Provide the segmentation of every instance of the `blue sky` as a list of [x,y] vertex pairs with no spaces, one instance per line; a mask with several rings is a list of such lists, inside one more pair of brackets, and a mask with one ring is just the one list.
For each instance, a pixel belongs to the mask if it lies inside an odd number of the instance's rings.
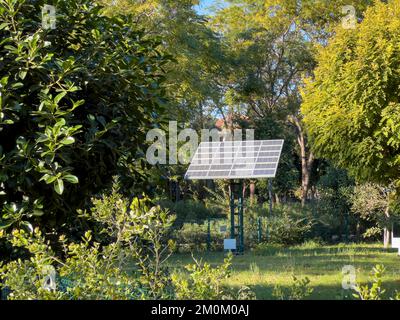
[[200,3],[200,5],[195,7],[199,14],[207,14],[211,13],[208,9],[208,7],[217,5],[220,7],[222,7],[226,5],[223,0],[201,0]]

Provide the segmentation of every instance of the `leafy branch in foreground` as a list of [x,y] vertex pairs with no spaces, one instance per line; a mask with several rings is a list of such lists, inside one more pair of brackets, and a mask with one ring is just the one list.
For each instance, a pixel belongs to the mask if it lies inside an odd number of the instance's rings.
[[292,274],[292,284],[287,288],[280,286],[275,286],[273,293],[274,297],[280,300],[304,300],[310,296],[313,293],[314,289],[310,287],[310,281],[308,277],[303,278],[299,278]]
[[80,225],[75,213],[78,208],[86,208],[91,197],[108,189],[113,175],[119,175],[124,181],[126,190],[138,192],[148,185],[148,165],[144,158],[142,150],[146,147],[146,129],[163,123],[161,117],[164,111],[163,65],[171,59],[159,51],[160,41],[138,29],[129,17],[124,15],[113,17],[106,16],[97,1],[87,0],[57,1],[57,24],[63,27],[52,30],[43,30],[40,12],[43,1],[19,0],[0,0],[0,218],[0,228],[21,227],[20,222],[25,222],[32,231],[32,225],[40,225],[44,232],[55,231],[64,234],[76,236],[84,227]]
[[184,268],[189,272],[189,278],[182,278],[177,274],[172,275],[172,280],[175,286],[178,299],[196,299],[200,300],[209,299],[211,300],[220,298],[224,293],[222,285],[223,280],[229,277],[230,271],[230,267],[232,259],[231,253],[224,261],[222,265],[216,268],[212,268],[210,264],[197,261],[193,256],[194,264],[188,265]]
[[[382,278],[384,274],[386,269],[383,265],[376,265],[373,269],[372,285],[367,284],[363,285],[357,284],[354,290],[357,292],[353,296],[358,299],[363,300],[380,300],[384,299],[384,294],[386,293],[386,289],[383,288]],[[394,297],[390,300],[400,300],[400,292],[396,291]]]
[[243,288],[236,292],[231,292],[223,287],[223,280],[229,276],[232,255],[228,256],[222,265],[215,267],[195,260],[195,264],[186,266],[189,275],[170,274],[166,261],[174,250],[174,242],[168,238],[175,217],[157,206],[152,206],[151,201],[145,196],[131,200],[125,199],[114,188],[112,193],[93,200],[93,208],[89,211],[80,211],[81,217],[93,222],[95,231],[87,231],[79,241],[71,241],[63,235],[59,237],[58,242],[62,254],[57,254],[44,234],[37,227],[31,231],[16,228],[10,233],[0,230],[1,237],[7,240],[13,247],[24,253],[20,258],[0,266],[0,287],[10,289],[9,299],[23,300],[62,299],[118,300],[145,299],[234,299],[232,298],[249,299],[255,297],[249,288]]
[[[64,259],[59,258],[55,253],[41,231],[37,228],[30,232],[16,229],[10,234],[2,233],[14,248],[20,248],[26,251],[25,257],[8,263],[2,266],[0,270],[0,278],[3,282],[3,287],[8,287],[11,291],[9,299],[131,299],[164,298],[170,297],[171,289],[167,269],[162,266],[172,251],[173,242],[165,242],[167,232],[174,218],[159,207],[151,207],[148,198],[134,199],[131,204],[114,191],[110,196],[105,196],[101,199],[93,200],[94,206],[90,213],[82,212],[80,214],[97,222],[101,231],[107,238],[107,244],[102,246],[100,242],[94,241],[91,231],[87,231],[79,242],[69,242],[65,236],[59,237],[59,244],[62,248]],[[52,267],[56,272],[58,279],[62,284],[51,290],[45,288],[44,283],[48,276],[42,272]]]

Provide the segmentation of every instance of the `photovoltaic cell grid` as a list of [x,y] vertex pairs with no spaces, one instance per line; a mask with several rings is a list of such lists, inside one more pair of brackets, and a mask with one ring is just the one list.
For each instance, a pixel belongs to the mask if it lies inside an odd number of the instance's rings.
[[284,140],[266,140],[264,141],[237,141],[215,142],[204,142],[200,144],[193,158],[184,179],[191,180],[231,179],[262,178],[275,178],[284,142]]

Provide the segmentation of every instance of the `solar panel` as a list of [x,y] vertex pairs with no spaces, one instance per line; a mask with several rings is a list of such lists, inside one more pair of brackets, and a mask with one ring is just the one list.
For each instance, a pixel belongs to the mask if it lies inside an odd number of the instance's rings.
[[233,179],[260,178],[275,178],[284,142],[284,140],[263,140],[261,141],[236,141],[214,142],[202,142],[199,146],[193,158],[184,179],[191,180]]

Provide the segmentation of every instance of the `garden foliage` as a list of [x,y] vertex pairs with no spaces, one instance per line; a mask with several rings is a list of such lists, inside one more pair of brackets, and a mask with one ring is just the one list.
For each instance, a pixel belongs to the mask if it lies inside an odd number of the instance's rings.
[[102,8],[90,0],[53,1],[57,8],[57,29],[42,29],[41,11],[45,1],[19,0],[0,0],[0,225],[1,229],[17,223],[30,229],[33,221],[42,221],[47,228],[61,228],[67,220],[72,222],[63,232],[74,230],[80,224],[75,221],[75,211],[88,205],[92,196],[110,187],[112,176],[118,174],[124,182],[125,192],[144,190],[146,173],[143,152],[146,131],[156,122],[160,123],[163,109],[163,66],[169,59],[158,51],[159,41],[137,29],[128,16],[108,17],[103,14]]

